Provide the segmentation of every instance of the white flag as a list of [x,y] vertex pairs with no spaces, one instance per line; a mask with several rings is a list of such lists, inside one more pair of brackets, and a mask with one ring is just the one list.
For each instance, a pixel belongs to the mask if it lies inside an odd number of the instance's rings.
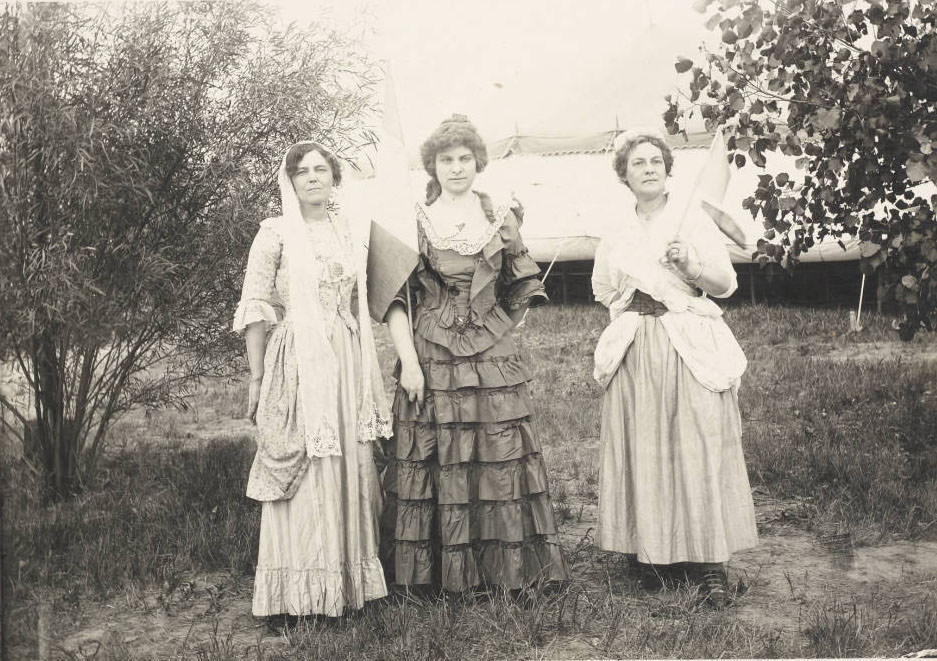
[[705,161],[697,175],[683,222],[689,217],[694,216],[701,205],[720,230],[740,247],[745,248],[747,244],[745,233],[733,217],[721,207],[731,176],[723,131],[721,126],[715,133]]
[[379,140],[375,162],[374,201],[368,253],[368,302],[372,318],[382,321],[390,304],[418,263],[418,253],[415,220],[415,202],[412,193],[406,148],[402,132],[393,79],[388,62],[385,69],[382,125],[377,131]]

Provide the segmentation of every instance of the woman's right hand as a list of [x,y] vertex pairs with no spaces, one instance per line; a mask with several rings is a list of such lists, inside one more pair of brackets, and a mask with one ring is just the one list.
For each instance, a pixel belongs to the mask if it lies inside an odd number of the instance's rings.
[[417,362],[409,362],[401,364],[401,370],[399,382],[404,389],[408,396],[409,401],[416,404],[418,410],[423,405],[425,394],[425,378],[421,369]]
[[248,400],[247,417],[252,424],[256,424],[256,415],[259,403],[262,377],[252,377],[249,382],[248,395]]

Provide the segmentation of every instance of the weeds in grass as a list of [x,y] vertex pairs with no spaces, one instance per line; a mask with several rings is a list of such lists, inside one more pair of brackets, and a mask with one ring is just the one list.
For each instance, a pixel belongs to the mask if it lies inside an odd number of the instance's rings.
[[803,631],[809,642],[813,655],[820,657],[860,657],[869,655],[867,651],[870,643],[872,622],[868,610],[855,603],[845,604],[834,601],[828,604],[819,604],[811,608]]
[[192,643],[187,636],[183,644],[181,655],[189,658],[193,657],[199,661],[225,661],[239,657],[240,653],[234,639],[234,632],[230,630],[223,634],[219,633],[219,621],[214,618],[208,640]]
[[743,389],[740,395],[743,417],[752,421],[743,428],[746,456],[753,482],[759,482],[780,498],[808,497],[814,502],[815,526],[828,527],[840,524],[859,529],[859,537],[890,535],[914,537],[924,533],[926,526],[937,518],[937,407],[922,405],[922,394],[934,385],[933,367],[925,364],[913,366],[894,361],[872,365],[859,362],[833,363],[807,358],[795,364],[779,361],[774,365],[774,393],[769,400],[753,401]]
[[195,570],[228,569],[239,574],[251,570],[256,553],[256,530],[259,524],[259,507],[242,496],[251,454],[250,440],[240,439],[199,448],[139,449],[108,456],[102,461],[102,480],[73,501],[45,506],[37,494],[38,487],[30,473],[6,466],[4,477],[18,486],[4,494],[4,524],[12,534],[5,535],[7,564],[18,569],[4,576],[11,599],[3,603],[9,614],[49,591],[55,594],[57,610],[79,608],[83,600],[101,598],[125,590],[130,601],[136,601],[131,585],[154,584],[162,587],[156,606],[171,612],[192,591],[183,576]]
[[[896,339],[887,319],[873,314],[864,315],[865,331],[847,334],[847,311],[758,306],[739,306],[726,309],[726,319],[751,359],[740,390],[744,448],[752,484],[761,487],[776,498],[810,503],[804,523],[819,530],[845,524],[862,543],[884,536],[913,537],[932,533],[937,516],[937,381],[934,364],[895,359],[830,361],[824,357],[830,350]],[[577,500],[591,506],[597,502],[599,419],[602,392],[591,378],[591,349],[608,316],[600,307],[580,305],[532,311],[519,334],[533,373],[535,416],[544,444],[561,515],[572,516]],[[923,347],[937,344],[923,334],[915,341]]]
[[937,647],[937,593],[933,590],[937,589],[937,582],[932,582],[930,594],[907,604],[902,604],[901,614],[898,621],[893,628],[894,632],[893,637],[896,643],[896,649],[905,649],[909,647],[914,650]]
[[[578,657],[680,657],[896,654],[932,646],[937,625],[937,598],[929,595],[903,604],[835,602],[812,603],[797,579],[791,578],[791,598],[804,605],[803,636],[736,618],[732,609],[718,613],[699,608],[697,594],[687,586],[653,596],[639,592],[621,556],[597,551],[588,530],[567,554],[576,580],[558,590],[542,590],[526,608],[502,595],[424,599],[393,597],[336,622],[307,621],[285,639],[244,638],[215,618],[211,631],[171,648],[185,659],[248,658],[549,658],[559,649]],[[39,599],[50,599],[57,618],[78,612],[90,601],[117,596],[128,611],[172,613],[189,609],[194,598],[192,573],[220,570],[248,582],[256,552],[259,506],[242,496],[253,447],[248,437],[189,444],[186,430],[223,416],[241,417],[243,384],[205,382],[189,410],[144,412],[113,430],[130,436],[104,459],[98,482],[73,502],[43,506],[33,476],[14,462],[0,466],[4,487],[4,537],[7,637],[19,649],[35,649],[35,621]],[[805,503],[796,522],[817,531],[845,532],[860,544],[882,535],[911,538],[933,535],[937,526],[937,412],[933,366],[902,361],[830,361],[822,358],[824,349],[888,339],[886,324],[870,317],[863,337],[844,335],[845,313],[804,311],[759,306],[730,308],[725,315],[751,358],[740,392],[746,456],[753,485],[774,497]],[[558,517],[573,525],[597,502],[600,390],[591,379],[591,351],[607,316],[595,305],[533,310],[518,335],[532,372],[536,421],[544,447]],[[207,604],[203,617],[216,618],[225,608],[227,595],[202,588],[198,595]],[[114,639],[101,654],[109,658],[141,658],[134,646]],[[379,337],[385,371],[390,370],[389,344]],[[931,341],[923,333],[914,342]]]

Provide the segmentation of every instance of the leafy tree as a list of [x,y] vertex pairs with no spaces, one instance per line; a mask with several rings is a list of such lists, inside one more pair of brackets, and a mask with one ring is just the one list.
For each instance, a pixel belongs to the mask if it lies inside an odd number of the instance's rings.
[[686,100],[671,99],[664,118],[671,132],[680,132],[690,116],[700,114],[708,127],[725,126],[731,160],[741,167],[747,160],[764,168],[767,153],[776,152],[796,157],[797,172],[765,173],[745,205],[767,230],[757,250],[760,261],[789,259],[792,264],[820,238],[857,235],[864,243],[861,267],[864,273],[880,272],[881,282],[908,315],[902,335],[909,340],[921,323],[931,324],[937,307],[937,229],[933,181],[937,180],[937,11],[933,2],[901,0],[846,1],[842,0],[696,0],[694,8],[709,15],[707,26],[722,33],[718,52],[703,52],[700,64],[681,56],[674,67],[690,78]]
[[276,160],[287,145],[301,138],[319,139],[341,155],[372,139],[360,120],[370,109],[373,66],[345,40],[320,26],[306,31],[277,27],[267,6],[240,2],[8,5],[0,18],[0,324],[0,357],[17,365],[33,393],[33,410],[27,413],[0,399],[28,427],[55,496],[72,494],[92,475],[111,421],[136,404],[179,405],[192,379],[238,367],[237,345],[228,330],[239,291],[247,248],[260,218],[274,214]]

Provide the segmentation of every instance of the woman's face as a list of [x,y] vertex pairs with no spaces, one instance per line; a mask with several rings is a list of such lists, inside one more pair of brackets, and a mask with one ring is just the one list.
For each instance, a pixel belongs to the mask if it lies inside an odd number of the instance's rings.
[[435,159],[436,171],[436,177],[443,191],[452,196],[457,196],[470,191],[477,173],[477,166],[474,154],[467,146],[456,146],[437,152]]
[[312,150],[305,154],[299,162],[295,173],[291,178],[292,185],[301,205],[317,205],[327,203],[331,195],[333,184],[333,175],[330,165],[318,151]]
[[633,148],[627,158],[626,182],[637,198],[648,200],[654,199],[664,194],[667,173],[663,155],[661,149],[649,142],[642,142]]

